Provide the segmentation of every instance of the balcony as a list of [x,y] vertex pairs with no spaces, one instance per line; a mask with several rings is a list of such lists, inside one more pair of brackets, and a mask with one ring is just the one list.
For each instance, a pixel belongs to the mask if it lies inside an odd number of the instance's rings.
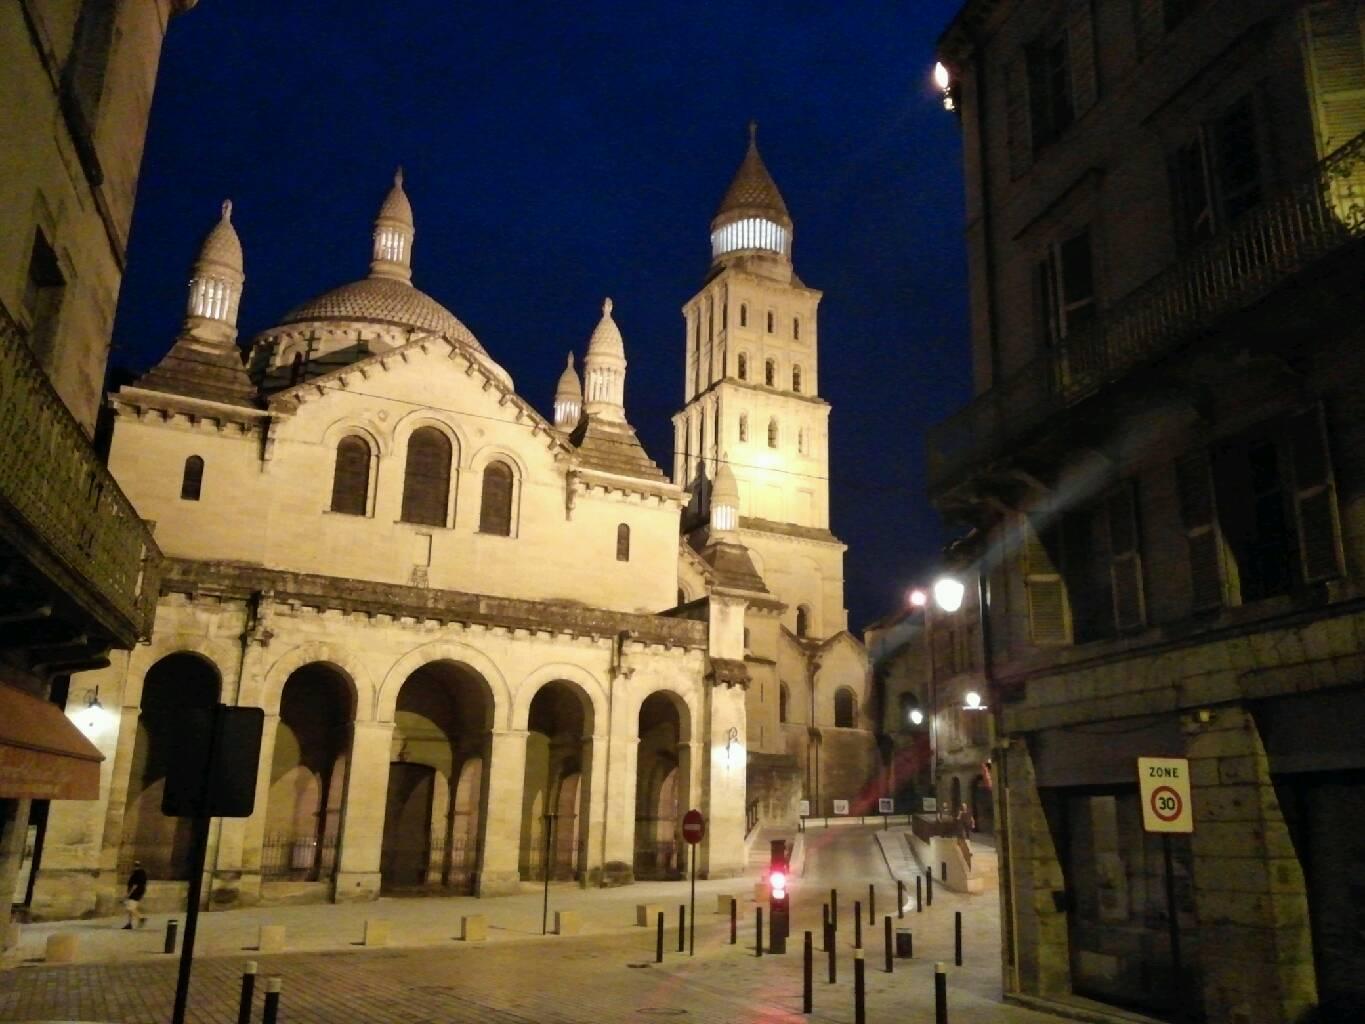
[[150,635],[158,588],[161,554],[148,528],[97,456],[84,432],[58,396],[30,350],[19,326],[0,308],[0,508],[0,645],[39,675],[93,666],[110,647],[127,648]]
[[1060,411],[1082,401],[1137,368],[1162,357],[1216,324],[1220,319],[1267,296],[1303,270],[1365,237],[1365,132],[1318,163],[1313,172],[1244,215],[1226,231],[1196,249],[1109,308],[1088,330],[1049,350],[928,432],[929,492],[938,496],[957,485],[976,467],[1000,457],[1023,436]]

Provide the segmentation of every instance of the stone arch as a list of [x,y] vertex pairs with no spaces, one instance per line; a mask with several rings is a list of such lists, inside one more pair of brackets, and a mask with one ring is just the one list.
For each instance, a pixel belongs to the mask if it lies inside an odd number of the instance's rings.
[[669,683],[659,683],[647,691],[640,694],[639,699],[632,707],[632,719],[638,723],[641,708],[648,699],[657,694],[664,694],[675,706],[678,711],[682,725],[681,743],[691,743],[696,727],[696,719],[697,711],[692,694],[686,691],[682,686]]
[[681,815],[690,801],[691,749],[687,737],[691,731],[690,708],[682,695],[671,689],[660,687],[645,695],[636,710],[637,745],[634,811],[633,867],[637,878],[679,878],[682,864],[681,838],[679,832]]
[[[168,634],[163,637],[157,637],[145,648],[137,648],[127,676],[122,701],[124,708],[138,708],[141,704],[146,676],[159,662],[174,654],[191,654],[208,664],[224,682],[220,689],[220,698],[233,695],[227,692],[227,682],[233,675],[228,666],[235,667],[239,651],[238,645],[232,641],[209,638],[198,634]],[[131,671],[131,665],[140,663],[141,671]]]
[[392,450],[391,437],[375,430],[374,426],[361,418],[352,414],[348,414],[334,420],[325,427],[322,436],[322,446],[332,452],[343,437],[353,434],[362,437],[371,447],[371,451],[378,457],[388,456]]
[[374,695],[373,721],[393,722],[399,692],[403,684],[414,671],[431,662],[446,661],[464,664],[482,677],[489,690],[492,703],[492,729],[511,728],[512,694],[504,676],[493,661],[484,653],[462,642],[450,640],[431,641],[410,651],[391,666]]
[[543,665],[529,673],[516,685],[509,722],[509,727],[515,730],[523,730],[527,728],[531,702],[542,687],[553,681],[563,681],[576,684],[585,699],[585,720],[594,723],[593,732],[605,734],[608,730],[606,705],[607,701],[605,686],[591,672],[583,667],[563,662],[554,662]]
[[411,411],[398,418],[390,429],[393,440],[392,451],[405,454],[408,439],[414,431],[424,426],[430,426],[444,433],[452,445],[452,479],[456,471],[464,465],[463,456],[470,450],[463,433],[455,421],[434,409],[420,408]]
[[374,685],[364,664],[348,648],[324,641],[309,641],[289,649],[267,668],[260,692],[254,701],[269,715],[278,715],[284,687],[295,671],[307,664],[324,663],[337,670],[350,687],[356,721],[368,721],[372,717],[375,705]]
[[468,464],[469,469],[481,472],[488,463],[498,460],[507,462],[513,470],[517,485],[531,476],[530,470],[524,458],[506,445],[499,443],[486,443],[470,453]]
[[581,879],[586,859],[587,813],[591,797],[592,758],[596,750],[593,698],[580,684],[557,675],[536,685],[528,703],[526,723],[527,742],[522,793],[519,869],[523,880],[560,879]]

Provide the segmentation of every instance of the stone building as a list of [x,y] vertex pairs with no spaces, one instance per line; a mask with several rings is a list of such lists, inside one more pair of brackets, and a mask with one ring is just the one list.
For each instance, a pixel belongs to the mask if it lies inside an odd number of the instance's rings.
[[[948,518],[977,528],[974,568],[986,586],[986,663],[1000,738],[994,758],[1007,994],[1061,1002],[1080,996],[1155,1013],[1239,1024],[1357,1017],[1364,1002],[1365,731],[1365,342],[1360,275],[1365,218],[1365,64],[1360,3],[1262,0],[1141,0],[1135,3],[971,0],[959,12],[938,44],[964,140],[975,400],[930,434],[931,495]],[[1171,836],[1167,871],[1161,837],[1143,831],[1135,758],[1148,755],[1189,758],[1194,834]]]
[[[0,891],[6,902],[25,908],[32,897],[32,871],[51,800],[95,799],[100,788],[100,754],[49,699],[70,705],[83,725],[101,710],[93,688],[68,686],[69,673],[105,664],[110,648],[129,649],[150,630],[158,552],[150,532],[100,461],[91,443],[103,382],[151,100],[164,38],[172,16],[195,5],[193,0],[148,0],[139,4],[68,0],[18,0],[0,6],[0,822]],[[8,928],[0,932],[0,947],[9,942]]]
[[[375,218],[369,275],[301,303],[240,351],[236,323],[247,263],[226,203],[191,272],[184,327],[161,362],[116,395],[110,465],[168,555],[152,640],[91,679],[121,712],[95,739],[111,765],[98,801],[54,814],[34,902],[49,917],[106,912],[133,857],[149,868],[151,907],[184,905],[189,831],[160,813],[168,738],[183,710],[222,702],[265,710],[254,815],[214,822],[206,869],[207,905],[373,898],[381,892],[505,893],[544,876],[598,886],[681,873],[680,815],[696,806],[710,823],[697,862],[702,876],[735,875],[747,866],[746,838],[758,823],[792,824],[805,789],[857,788],[872,770],[875,750],[857,711],[866,704],[862,647],[843,629],[842,546],[827,530],[825,404],[815,397],[815,293],[792,282],[789,233],[723,235],[759,175],[768,188],[742,211],[760,222],[775,191],[753,145],[716,219],[707,334],[720,350],[702,387],[689,367],[688,401],[708,400],[706,451],[693,442],[671,481],[644,451],[626,414],[628,350],[609,298],[579,360],[571,352],[546,417],[516,391],[509,375],[456,315],[413,285],[415,220],[400,172]],[[758,496],[752,441],[715,446],[714,424],[733,432],[743,415],[791,418],[763,464],[814,467],[805,505]],[[754,361],[769,356],[762,324],[802,316],[803,391],[753,381],[724,353],[727,337],[740,339]],[[807,778],[798,741],[821,734],[836,757]],[[688,306],[688,356],[696,352],[697,301]]]

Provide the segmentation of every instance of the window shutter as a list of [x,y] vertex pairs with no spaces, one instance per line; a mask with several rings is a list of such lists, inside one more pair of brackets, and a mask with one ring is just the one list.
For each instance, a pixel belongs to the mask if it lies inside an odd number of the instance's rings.
[[1340,532],[1334,483],[1321,406],[1315,406],[1289,418],[1289,434],[1293,467],[1296,508],[1303,579],[1310,583],[1337,577],[1342,571]]
[[1024,528],[1026,536],[1024,547],[1026,588],[1028,593],[1030,634],[1031,642],[1037,645],[1050,645],[1065,644],[1071,642],[1070,613],[1065,585],[1062,575],[1053,561],[1046,541],[1056,541],[1055,527],[1040,533],[1034,529],[1032,523],[1025,521]]
[[1157,49],[1165,34],[1163,0],[1135,0],[1135,18],[1139,57],[1144,57]]
[[1075,118],[1080,118],[1096,101],[1099,89],[1091,0],[1073,0],[1068,27],[1068,48],[1070,60],[1072,103]]
[[1365,129],[1365,50],[1362,43],[1361,15],[1357,3],[1334,3],[1310,5],[1307,17],[1309,63],[1311,67],[1321,155],[1333,152]]
[[1219,607],[1224,604],[1224,569],[1222,559],[1222,544],[1216,518],[1216,510],[1210,463],[1206,452],[1201,451],[1182,456],[1175,464],[1180,509],[1187,540],[1193,612]]
[[504,462],[492,462],[484,469],[479,532],[503,536],[511,536],[511,511],[513,484],[512,471]]
[[1028,73],[1023,51],[1007,67],[1007,126],[1010,172],[1011,178],[1019,178],[1027,172],[1031,164],[1033,148],[1030,132]]
[[365,515],[367,507],[370,460],[370,447],[362,438],[352,435],[342,438],[337,447],[331,503],[331,511],[354,515]]
[[1137,516],[1135,489],[1131,481],[1125,481],[1108,496],[1105,502],[1110,562],[1110,577],[1115,628],[1121,631],[1142,627],[1146,623]]
[[408,441],[402,502],[401,519],[406,522],[438,526],[446,526],[452,449],[449,439],[439,430],[433,427],[421,427],[414,431]]

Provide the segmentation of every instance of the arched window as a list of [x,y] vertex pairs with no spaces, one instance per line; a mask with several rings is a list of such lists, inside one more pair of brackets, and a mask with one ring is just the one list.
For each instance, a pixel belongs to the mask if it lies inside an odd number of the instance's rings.
[[836,693],[834,699],[834,726],[842,728],[853,728],[855,724],[856,710],[856,701],[853,691],[847,687],[841,687]]
[[746,353],[740,352],[737,357],[737,375],[740,380],[748,380],[748,358]]
[[767,332],[771,334],[775,332],[775,313],[771,310],[767,312]]
[[446,526],[447,518],[452,452],[451,442],[442,431],[434,427],[419,427],[408,439],[401,512],[401,521],[437,526]]
[[779,693],[779,722],[786,723],[789,719],[790,692],[786,683],[781,683]]
[[747,327],[748,317],[748,308],[746,303],[741,303],[739,307],[739,327]]
[[371,454],[370,445],[362,438],[355,435],[347,435],[341,439],[337,446],[330,511],[353,515],[365,515],[367,511]]
[[739,417],[738,430],[738,438],[740,442],[747,442],[749,433],[749,423],[747,413],[741,413]]
[[765,384],[770,387],[775,386],[776,376],[776,362],[772,359],[768,359],[765,363]]
[[193,501],[200,500],[204,467],[204,460],[195,454],[186,459],[183,470],[180,496],[182,500]]
[[303,355],[299,352],[295,352],[291,362],[289,383],[291,386],[300,382],[303,376]]
[[616,560],[624,562],[629,561],[630,557],[630,528],[628,524],[618,524],[616,536]]
[[796,635],[800,638],[804,638],[809,635],[810,627],[810,611],[809,607],[805,605],[798,606],[796,617]]
[[775,449],[778,447],[778,423],[775,417],[769,420],[767,436],[768,447]]
[[685,591],[682,588],[678,588],[677,593],[677,605],[681,606],[687,603],[687,599]]
[[513,472],[505,462],[494,461],[484,469],[479,532],[502,536],[510,536],[513,489]]
[[800,365],[794,365],[792,371],[792,388],[793,392],[800,394],[802,390],[802,373]]
[[793,317],[793,340],[800,341],[800,322],[799,317]]

